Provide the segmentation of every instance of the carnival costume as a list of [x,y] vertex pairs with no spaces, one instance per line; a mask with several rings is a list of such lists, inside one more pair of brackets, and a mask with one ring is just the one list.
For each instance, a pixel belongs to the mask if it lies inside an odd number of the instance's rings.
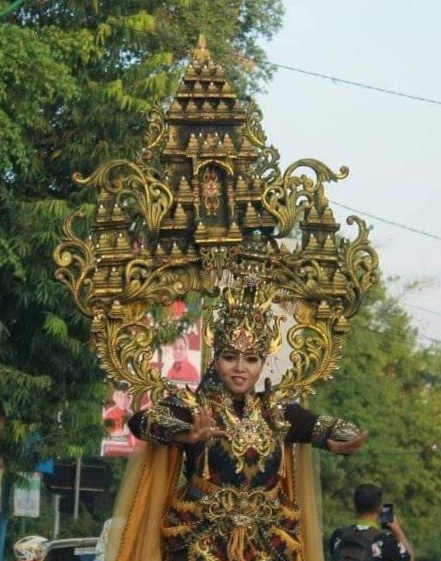
[[[315,415],[300,407],[317,381],[330,379],[338,366],[350,318],[356,313],[366,292],[377,282],[378,255],[368,242],[368,226],[356,216],[347,219],[359,229],[353,242],[341,237],[324,185],[344,179],[350,171],[343,165],[337,173],[321,162],[309,158],[296,160],[282,173],[276,148],[268,146],[257,105],[239,101],[222,65],[213,60],[202,34],[168,111],[155,104],[149,113],[145,147],[133,162],[119,159],[105,163],[86,178],[76,174],[76,182],[97,189],[97,203],[90,229],[76,226],[85,216],[75,211],[63,223],[64,239],[54,252],[58,280],[67,286],[81,312],[91,319],[91,344],[109,381],[126,384],[136,410],[146,395],[153,406],[130,421],[133,431],[142,438],[131,456],[112,519],[105,561],[164,561],[167,555],[174,561],[264,560],[323,561],[322,541],[310,445],[326,447],[327,438],[360,443],[363,439],[353,425]],[[270,312],[274,303],[293,320],[283,337],[289,352],[289,366],[278,382],[259,394],[245,392],[243,403],[236,402],[220,382],[209,349],[251,349],[263,358],[277,351],[282,344],[281,319]],[[154,356],[162,344],[169,344],[191,326],[190,315],[172,323],[162,321],[164,309],[183,305],[188,295],[201,299],[203,309],[203,370],[207,368],[197,392],[179,387],[160,373]],[[205,408],[226,433],[190,446],[173,442],[187,432],[197,409]],[[293,249],[278,241],[287,237],[298,227],[301,236]],[[331,443],[332,451],[348,449]]]
[[[176,493],[162,523],[162,531],[170,560],[174,559],[173,553],[188,549],[190,561],[236,561],[274,559],[282,561],[301,559],[302,545],[298,506],[290,498],[284,483],[286,472],[284,443],[302,442],[325,448],[326,442],[341,425],[341,421],[315,415],[294,403],[284,409],[282,426],[269,407],[266,393],[245,395],[245,401],[234,401],[220,381],[213,384],[217,377],[213,364],[206,375],[210,383],[202,384],[198,395],[202,406],[209,406],[217,425],[228,433],[228,437],[216,438],[193,445],[184,445],[186,483]],[[191,414],[178,400],[171,398],[164,401],[149,413],[139,412],[129,423],[136,437],[169,445],[173,444],[173,434],[191,427]]]
[[[171,395],[155,404],[150,410],[136,413],[129,423],[131,430],[139,439],[147,441],[159,453],[160,449],[167,450],[168,457],[163,466],[173,459],[174,469],[168,472],[166,498],[162,503],[163,511],[155,530],[161,533],[163,542],[158,544],[161,554],[156,558],[168,561],[300,561],[305,559],[303,529],[293,481],[292,443],[308,443],[324,449],[328,439],[341,440],[353,438],[359,432],[354,425],[330,417],[315,415],[295,402],[283,403],[275,401],[270,383],[261,394],[253,390],[245,394],[241,400],[235,399],[220,379],[213,360],[204,375],[200,385],[194,394]],[[238,353],[253,351],[265,356],[278,345],[278,326],[262,307],[237,306],[233,291],[226,289],[213,335],[215,350],[230,349]],[[209,412],[217,427],[225,432],[225,436],[212,438],[192,444],[178,445],[173,437],[192,428],[193,412],[199,408]],[[125,527],[123,537],[129,549],[133,546],[135,538]],[[125,561],[124,547],[115,559]],[[142,538],[148,541],[155,537],[149,534]],[[126,559],[134,560],[131,553]],[[178,469],[183,461],[183,470]]]

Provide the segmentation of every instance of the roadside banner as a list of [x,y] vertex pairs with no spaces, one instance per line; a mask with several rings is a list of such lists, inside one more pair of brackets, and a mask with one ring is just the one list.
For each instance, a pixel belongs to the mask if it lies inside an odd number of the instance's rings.
[[14,486],[13,497],[13,516],[32,517],[39,517],[40,513],[41,473],[33,473],[31,474],[23,474],[23,482]]

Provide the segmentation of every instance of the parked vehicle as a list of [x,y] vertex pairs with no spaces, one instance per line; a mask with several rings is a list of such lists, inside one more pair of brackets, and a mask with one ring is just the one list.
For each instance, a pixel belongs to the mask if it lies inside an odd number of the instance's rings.
[[74,538],[54,540],[50,541],[45,548],[45,549],[42,561],[95,561],[96,553],[96,546],[98,539],[97,537],[90,537],[86,538]]
[[16,561],[95,561],[97,553],[96,545],[98,541],[98,537],[90,537],[49,540],[45,537],[33,535],[24,537],[17,541],[13,546]]

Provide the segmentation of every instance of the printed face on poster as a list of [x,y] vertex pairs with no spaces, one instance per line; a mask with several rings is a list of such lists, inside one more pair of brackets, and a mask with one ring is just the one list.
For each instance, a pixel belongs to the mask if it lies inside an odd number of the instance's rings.
[[[187,385],[195,389],[200,381],[201,373],[202,352],[201,319],[199,319],[171,343],[160,347],[154,354],[152,364],[160,371],[161,375],[168,378],[176,384],[183,386]],[[128,421],[134,412],[132,408],[132,396],[127,394],[123,386],[111,386],[103,411],[103,421],[107,436],[103,439],[101,449],[101,456],[128,456],[136,445],[136,439],[131,433],[128,426]],[[178,321],[186,311],[181,302],[170,306],[169,315]],[[141,409],[149,408],[150,402],[149,397],[145,396],[141,403]]]
[[163,346],[155,353],[154,360],[162,375],[179,385],[188,385],[194,389],[199,384],[201,373],[201,324],[199,319],[187,332],[178,336],[172,344]]

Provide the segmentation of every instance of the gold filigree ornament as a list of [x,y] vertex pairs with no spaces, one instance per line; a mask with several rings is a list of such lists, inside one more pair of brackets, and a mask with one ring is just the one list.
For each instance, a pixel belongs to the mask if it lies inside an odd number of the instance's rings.
[[237,462],[236,469],[236,473],[244,472],[247,477],[251,474],[246,473],[245,457],[248,450],[253,449],[257,452],[258,460],[257,464],[252,464],[251,471],[264,471],[265,462],[268,455],[273,452],[276,446],[276,438],[280,437],[285,427],[281,430],[275,432],[271,430],[261,413],[260,401],[254,396],[246,396],[244,414],[242,418],[238,417],[234,411],[233,403],[230,395],[224,395],[221,402],[214,405],[214,408],[222,420],[229,440],[231,451]]
[[204,518],[215,525],[219,534],[224,537],[230,537],[235,528],[238,526],[246,527],[249,539],[253,539],[257,536],[259,528],[259,524],[263,522],[267,524],[271,523],[276,517],[278,512],[279,502],[277,498],[271,499],[266,491],[260,490],[254,490],[240,489],[233,487],[224,486],[212,495],[208,495],[202,498],[202,502],[204,509]]
[[[263,355],[277,351],[285,337],[290,349],[290,365],[268,396],[276,403],[310,392],[317,381],[329,379],[337,368],[351,317],[356,313],[366,292],[377,282],[378,255],[368,242],[368,229],[363,221],[353,216],[347,220],[359,228],[356,240],[339,239],[339,228],[325,192],[326,183],[345,179],[349,170],[343,166],[338,174],[314,159],[298,159],[282,174],[279,168],[279,154],[275,148],[266,146],[259,109],[252,103],[244,108],[227,82],[224,69],[213,60],[204,39],[195,50],[168,111],[155,105],[149,117],[145,151],[133,161],[117,160],[106,163],[87,178],[75,175],[76,182],[96,190],[96,201],[92,218],[75,212],[64,221],[62,241],[54,253],[57,279],[69,289],[79,310],[92,320],[92,340],[103,368],[112,380],[126,382],[137,402],[146,391],[154,400],[175,391],[191,404],[194,397],[190,391],[179,389],[162,377],[152,362],[160,341],[152,310],[198,294],[204,303],[202,320],[206,346],[233,344],[243,349],[254,345]],[[300,231],[296,244],[282,238]],[[285,335],[282,328],[282,315],[287,317],[290,326]],[[204,354],[206,364],[210,358],[206,347]]]
[[262,282],[258,274],[250,274],[241,278],[232,285],[224,287],[215,305],[210,306],[210,312],[205,316],[203,336],[208,345],[218,350],[231,348],[242,353],[249,351],[257,352],[265,357],[276,352],[280,349],[282,342],[280,325],[284,318],[283,316],[274,316],[271,308],[275,293],[274,286]]
[[155,103],[151,109],[148,116],[148,122],[149,124],[148,131],[145,136],[145,140],[147,149],[152,149],[159,145],[164,138],[167,130],[165,119],[165,115],[163,109],[159,104]]

